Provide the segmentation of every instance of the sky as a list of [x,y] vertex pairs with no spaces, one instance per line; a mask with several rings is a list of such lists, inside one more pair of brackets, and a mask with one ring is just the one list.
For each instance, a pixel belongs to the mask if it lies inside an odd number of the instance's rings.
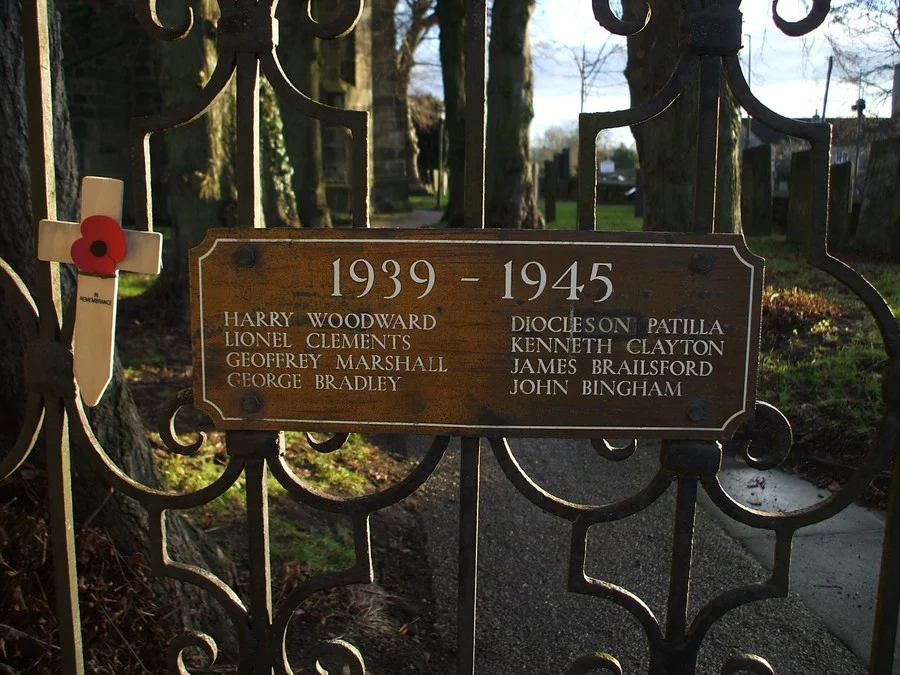
[[[745,0],[742,4],[744,19],[744,48],[741,57],[745,77],[749,78],[756,96],[766,105],[781,114],[791,117],[809,117],[822,112],[830,48],[823,33],[835,29],[829,20],[812,35],[801,38],[788,38],[776,28],[771,17],[771,3],[767,0]],[[535,44],[535,116],[532,126],[532,139],[538,139],[546,128],[576,120],[580,110],[579,79],[577,69],[567,49],[580,50],[583,44],[596,52],[609,34],[594,21],[590,0],[539,0],[532,24],[532,38]],[[586,104],[586,111],[612,111],[629,107],[629,94],[622,71],[626,62],[624,53]],[[838,68],[834,69],[826,112],[829,117],[848,117],[856,115],[850,108],[859,97],[858,85],[838,83]],[[802,0],[780,0],[779,11],[786,20],[797,20],[806,15]],[[890,116],[890,101],[876,104],[874,91],[862,91],[863,98],[867,99],[867,114]],[[616,135],[617,142],[634,143],[627,128]],[[625,38],[614,38],[624,49]]]
[[[750,80],[754,93],[768,107],[787,117],[809,117],[822,112],[828,61],[831,50],[824,34],[835,30],[831,18],[814,33],[803,38],[790,38],[782,34],[771,20],[771,0],[744,0],[742,7],[744,18],[744,47],[741,58],[745,76]],[[589,53],[598,49],[609,35],[594,19],[590,0],[538,0],[531,26],[535,66],[534,120],[532,124],[532,140],[537,142],[549,126],[575,124],[580,110],[579,76],[569,50],[580,51],[584,44]],[[610,61],[608,73],[600,78],[600,85],[587,102],[586,110],[590,112],[618,110],[630,107],[630,99],[623,72],[625,38],[613,37],[622,46],[623,54],[616,60]],[[828,117],[850,117],[856,114],[850,109],[860,96],[857,85],[839,83],[839,71],[835,66],[826,111]],[[793,21],[805,17],[804,0],[780,0],[779,11],[785,19]],[[890,101],[876,102],[876,92],[863,90],[861,96],[867,100],[867,115],[890,116]],[[436,50],[436,41],[432,39],[420,59],[431,64],[429,76],[418,80],[439,81],[439,74],[435,77],[436,54],[428,55],[429,50]],[[612,142],[633,145],[633,139],[628,128],[613,132]]]

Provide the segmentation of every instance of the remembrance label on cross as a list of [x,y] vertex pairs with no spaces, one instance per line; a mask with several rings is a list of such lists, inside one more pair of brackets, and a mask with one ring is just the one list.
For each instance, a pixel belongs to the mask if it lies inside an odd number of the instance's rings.
[[97,177],[84,177],[82,184],[81,207],[81,223],[42,220],[39,225],[38,256],[40,260],[74,264],[78,270],[74,335],[73,334],[74,374],[84,404],[93,407],[99,402],[112,376],[119,270],[159,275],[161,264],[162,234],[125,230],[120,227],[124,184],[119,180]]
[[222,428],[384,431],[492,436],[534,436],[726,438],[754,412],[764,260],[747,251],[742,235],[592,232],[320,230],[215,230],[190,254],[196,404]]

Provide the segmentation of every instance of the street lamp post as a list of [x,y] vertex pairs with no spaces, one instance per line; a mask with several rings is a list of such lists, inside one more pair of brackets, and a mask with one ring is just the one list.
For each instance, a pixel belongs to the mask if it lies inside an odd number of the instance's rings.
[[856,103],[851,107],[852,111],[856,112],[857,117],[856,140],[856,146],[854,172],[854,182],[853,184],[854,194],[858,194],[858,189],[859,161],[861,149],[863,126],[863,114],[866,108],[866,101],[860,96]]
[[439,117],[439,146],[438,150],[439,158],[438,176],[437,197],[436,208],[439,209],[442,207],[442,197],[444,177],[443,171],[444,165],[444,132],[445,114],[442,110]]

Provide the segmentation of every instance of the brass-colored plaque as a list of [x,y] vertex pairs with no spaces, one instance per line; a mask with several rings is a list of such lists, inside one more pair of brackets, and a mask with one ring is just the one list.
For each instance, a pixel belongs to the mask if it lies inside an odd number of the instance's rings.
[[749,252],[741,235],[689,235],[656,233],[376,230],[277,230],[213,230],[191,256],[195,404],[224,429],[354,431],[499,436],[642,437],[720,439],[728,437],[754,412],[764,260]]

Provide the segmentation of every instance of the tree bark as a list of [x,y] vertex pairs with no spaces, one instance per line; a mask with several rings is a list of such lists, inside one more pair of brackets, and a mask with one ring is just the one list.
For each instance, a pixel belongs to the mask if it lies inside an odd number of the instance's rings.
[[[644,229],[652,231],[692,231],[694,223],[694,196],[696,187],[699,89],[699,74],[695,73],[678,99],[664,113],[649,121],[632,127],[640,160],[644,189]],[[644,30],[628,39],[628,61],[625,74],[629,84],[632,105],[640,104],[655,95],[669,79],[679,57],[683,2],[654,3],[652,20]],[[740,128],[740,112],[723,80],[720,113],[716,214],[717,231],[740,231],[740,197],[738,147]],[[646,0],[622,0],[626,20],[642,19],[646,12]]]
[[[24,84],[23,47],[20,3],[15,0],[0,0],[0,22],[8,39],[0,43],[0,80],[7,84],[0,91],[0,223],[0,254],[33,290],[35,250],[34,225],[30,202],[30,180]],[[91,425],[98,440],[114,463],[135,479],[155,488],[164,483],[155,465],[138,413],[123,377],[121,365],[116,358],[113,379],[99,405],[91,411]],[[105,528],[122,555],[140,552],[146,557],[150,548],[147,514],[136,502],[110,490],[99,475],[89,469],[83,459],[86,448],[73,447],[73,464],[77,472],[75,487],[76,522],[93,513],[95,525]],[[11,447],[19,430],[26,390],[22,364],[26,341],[10,300],[0,294],[0,339],[5,347],[0,354],[0,403],[5,413],[0,419],[0,456]],[[78,221],[78,183],[59,50],[59,18],[51,6],[51,65],[53,86],[54,140],[59,219]],[[174,603],[176,610],[167,620],[175,631],[194,623],[193,627],[210,632],[227,653],[234,645],[233,629],[221,609],[196,588],[160,580],[156,590]],[[227,582],[234,580],[207,557],[210,551],[203,539],[175,512],[168,517],[168,551],[173,559],[189,561],[221,574]],[[63,301],[73,295],[74,275],[68,266],[61,266]],[[46,451],[39,440],[28,461],[42,466]]]
[[465,74],[466,24],[467,26],[465,0],[437,0],[436,10],[440,35],[440,52],[444,93],[446,146],[445,163],[449,174],[447,204],[443,219],[450,228],[464,227],[466,115]]
[[[323,170],[321,125],[318,120],[306,116],[287,106],[282,109],[285,145],[294,168],[292,183],[302,227],[332,227],[331,215],[327,203]],[[303,30],[299,23],[298,18],[302,3],[289,2],[279,5],[280,37],[278,55],[287,75],[303,93],[315,100],[320,99],[321,53],[319,39]]]
[[493,9],[489,63],[486,175],[486,226],[493,227],[543,229],[544,221],[535,199],[531,167],[530,128],[533,117],[533,77],[529,25],[535,4],[534,0],[495,0]]

